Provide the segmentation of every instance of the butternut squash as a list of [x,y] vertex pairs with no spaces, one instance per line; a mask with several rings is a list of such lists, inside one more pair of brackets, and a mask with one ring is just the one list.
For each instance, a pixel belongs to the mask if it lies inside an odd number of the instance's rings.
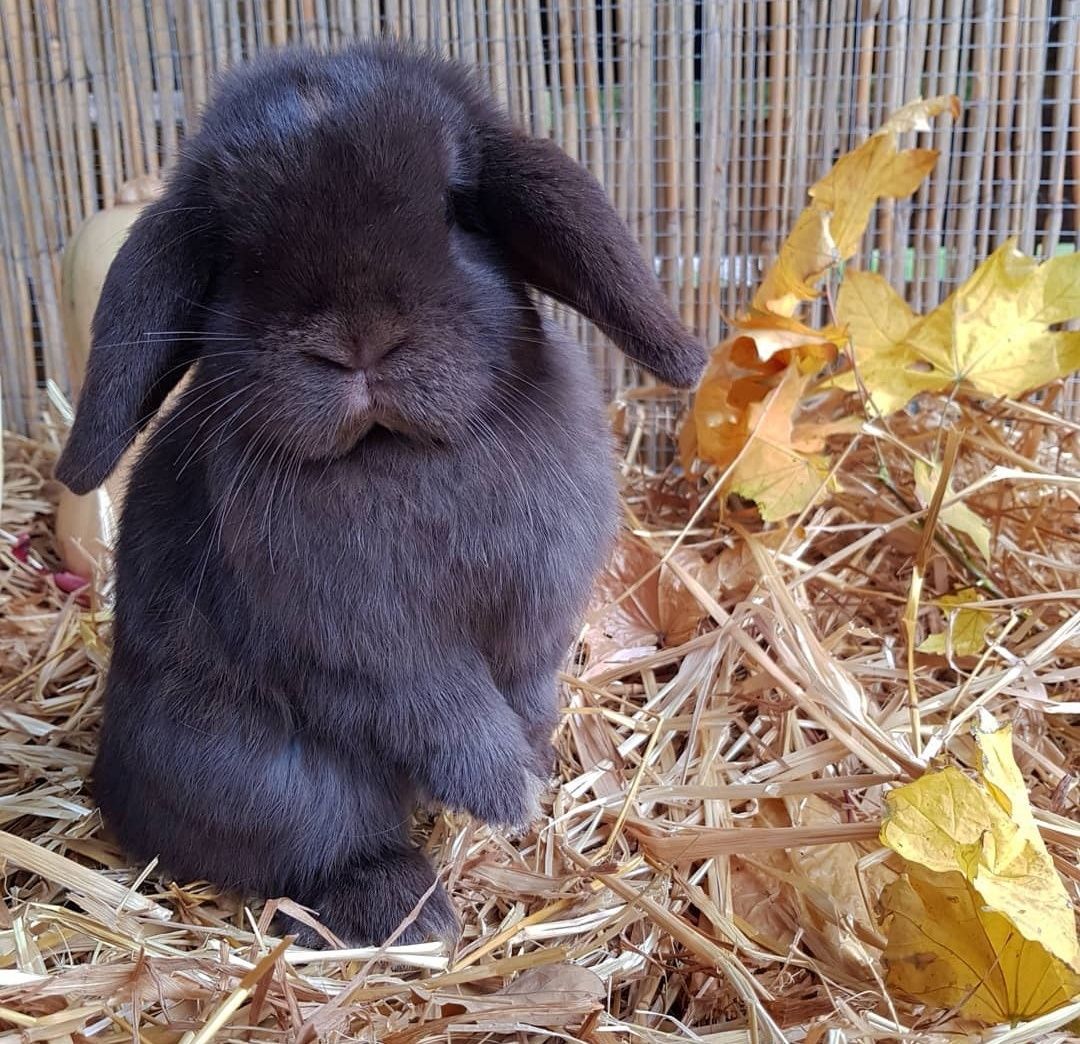
[[[114,205],[89,217],[69,240],[62,257],[60,290],[62,321],[73,393],[76,398],[84,378],[91,341],[91,323],[108,270],[130,227],[145,205],[159,194],[161,186],[156,178],[144,177],[127,183],[119,190]],[[103,487],[84,496],[77,496],[65,488],[61,490],[56,516],[56,537],[65,569],[91,580],[100,570],[104,555],[111,545],[121,505],[127,473],[138,447],[137,443],[122,458],[116,470]]]

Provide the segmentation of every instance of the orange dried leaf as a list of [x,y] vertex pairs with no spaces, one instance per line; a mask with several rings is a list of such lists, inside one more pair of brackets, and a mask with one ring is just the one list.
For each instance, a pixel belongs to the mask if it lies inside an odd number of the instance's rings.
[[[679,645],[693,636],[702,620],[707,616],[708,611],[670,565],[666,563],[660,569],[658,583],[659,622],[664,645],[670,647]],[[718,584],[716,565],[706,561],[700,553],[690,548],[678,548],[668,559],[699,584],[710,594],[715,594]]]
[[[671,566],[661,563],[661,557],[644,542],[624,533],[595,588],[584,637],[589,650],[589,669],[648,652],[662,646],[676,646],[691,637],[708,612]],[[681,548],[670,557],[677,566],[712,594],[718,589],[717,567],[692,548]]]
[[723,343],[715,350],[702,382],[696,394],[692,413],[688,423],[695,428],[697,451],[701,458],[723,467],[730,463],[744,444],[749,433],[747,412],[750,406],[763,400],[775,386],[777,373],[783,370],[784,362],[777,360],[760,360],[752,341],[736,336]]
[[763,520],[776,521],[798,513],[824,491],[829,468],[827,459],[819,455],[803,453],[793,445],[794,418],[801,398],[810,379],[792,365],[785,373],[779,384],[764,401],[747,410],[751,432],[748,444],[740,454],[730,479],[730,490],[756,503]]
[[766,361],[781,352],[793,352],[798,357],[809,356],[814,364],[810,372],[818,370],[836,358],[838,345],[846,343],[846,333],[841,327],[828,327],[818,330],[790,317],[780,316],[752,308],[749,312],[741,317],[738,325],[740,341],[749,340],[753,345],[760,360]]
[[[659,645],[660,630],[656,575],[642,580],[658,563],[659,557],[642,541],[624,532],[596,585],[589,608],[584,638],[588,651],[590,669],[618,658],[650,652]],[[636,584],[636,590],[624,597],[626,591]]]

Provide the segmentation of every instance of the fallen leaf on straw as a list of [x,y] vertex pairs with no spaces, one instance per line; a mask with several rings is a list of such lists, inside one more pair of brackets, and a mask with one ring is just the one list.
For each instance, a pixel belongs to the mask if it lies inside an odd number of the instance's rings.
[[529,997],[547,999],[554,1003],[561,1004],[566,1014],[582,1015],[599,1008],[600,1002],[607,992],[603,980],[591,970],[569,963],[548,965],[526,970],[501,991],[502,996],[512,996],[523,1000]]
[[888,794],[880,840],[908,863],[905,874],[882,897],[888,943],[884,956],[888,982],[910,996],[990,1022],[1030,1018],[1046,1013],[1080,995],[1080,955],[1074,914],[1063,884],[1041,838],[1020,773],[1011,753],[1012,732],[1010,727],[984,728],[974,732],[981,760],[978,782],[952,766],[925,776]]
[[604,571],[596,582],[587,618],[588,622],[585,635],[590,665],[596,666],[604,664],[615,658],[630,657],[655,649],[660,641],[660,625],[656,578],[647,576],[657,563],[658,557],[645,542],[627,534],[623,534]]
[[706,561],[699,552],[689,549],[677,549],[667,562],[645,542],[625,533],[594,590],[584,637],[587,646],[588,662],[587,678],[604,666],[661,647],[675,647],[693,635],[707,611],[678,574],[679,569],[702,585],[708,593],[715,590],[718,582],[716,566]]
[[700,553],[689,548],[677,548],[660,567],[657,583],[661,632],[664,646],[678,646],[695,634],[707,611],[688,585],[679,576],[680,571],[702,586],[709,595],[715,592],[718,586],[716,561],[707,562]]
[[[871,904],[882,886],[894,876],[878,865],[863,871],[859,862],[873,846],[842,842],[852,824],[842,823],[839,808],[815,794],[778,801],[763,802],[756,821],[776,829],[791,823],[789,829],[829,831],[840,843],[796,845],[784,851],[771,854],[755,846],[753,857],[763,871],[791,888],[791,902],[799,909],[798,928],[811,939],[812,952],[829,958],[855,975],[865,975],[868,948],[879,948],[882,943]],[[872,832],[866,829],[866,840],[872,839]]]
[[981,654],[986,645],[986,636],[994,621],[994,612],[983,609],[965,607],[981,600],[982,596],[976,588],[965,588],[952,595],[943,596],[936,601],[939,606],[948,610],[948,630],[930,635],[919,644],[917,651],[944,655],[950,651],[957,656],[975,656]]
[[882,894],[882,903],[888,925],[889,942],[882,958],[887,967],[886,983],[912,998],[989,1024],[1010,1023],[1052,1012],[1080,995],[1080,977],[1037,943],[1024,938],[1005,916],[987,909],[962,873],[936,873],[913,866]]

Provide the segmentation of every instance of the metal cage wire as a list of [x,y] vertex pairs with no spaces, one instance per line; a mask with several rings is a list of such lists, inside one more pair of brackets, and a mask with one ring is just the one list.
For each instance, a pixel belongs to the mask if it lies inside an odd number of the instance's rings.
[[[603,181],[686,321],[714,344],[723,334],[724,316],[737,313],[805,201],[807,190],[838,154],[856,145],[893,110],[914,97],[955,92],[965,105],[959,122],[942,121],[924,138],[942,153],[934,174],[911,200],[881,202],[858,262],[881,269],[919,311],[935,305],[1008,235],[1039,257],[1074,248],[1080,196],[1080,0],[502,0],[0,0],[0,101],[0,359],[5,425],[26,431],[39,412],[45,379],[70,387],[57,298],[61,247],[85,216],[111,202],[123,181],[167,167],[184,135],[192,130],[218,71],[263,49],[298,40],[325,48],[384,33],[418,41],[475,66],[532,133],[552,136]],[[560,318],[593,347],[609,394],[622,397],[641,380],[582,320],[563,312]],[[1080,416],[1080,385],[1073,379],[1058,407]],[[672,412],[655,407],[657,428],[671,427]]]

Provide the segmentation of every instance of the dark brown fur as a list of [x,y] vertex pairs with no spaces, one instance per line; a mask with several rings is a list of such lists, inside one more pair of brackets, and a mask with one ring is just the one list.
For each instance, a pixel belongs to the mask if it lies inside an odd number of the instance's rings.
[[[550,762],[557,668],[617,520],[610,457],[599,401],[583,350],[543,326],[528,287],[550,292],[597,322],[627,353],[670,382],[690,386],[701,373],[704,351],[679,326],[629,235],[594,180],[550,143],[522,136],[460,68],[385,44],[330,56],[286,51],[226,76],[199,134],[186,144],[165,196],[138,219],[109,274],[97,314],[87,380],[58,476],[77,493],[97,486],[189,366],[194,378],[154,430],[132,476],[119,539],[115,643],[94,785],[103,812],[129,853],[159,858],[171,873],[258,895],[288,895],[317,909],[328,927],[350,942],[382,941],[435,881],[431,867],[409,841],[408,821],[418,799],[433,799],[498,824],[528,823]],[[436,888],[410,936],[453,932],[450,899]]]

